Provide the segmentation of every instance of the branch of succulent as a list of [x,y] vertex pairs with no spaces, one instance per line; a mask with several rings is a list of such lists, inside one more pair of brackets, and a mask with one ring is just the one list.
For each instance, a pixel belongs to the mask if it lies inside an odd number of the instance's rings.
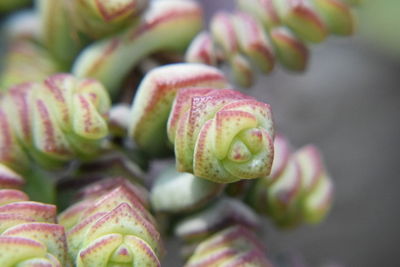
[[[309,53],[306,43],[318,43],[323,41],[329,33],[337,35],[347,36],[352,34],[355,26],[354,19],[351,9],[346,3],[340,0],[303,0],[299,1],[289,0],[236,0],[239,11],[231,13],[220,12],[213,16],[210,25],[210,32],[204,31],[196,36],[186,53],[186,61],[216,65],[225,61],[229,64],[234,81],[241,86],[250,87],[253,82],[255,69],[259,69],[262,73],[268,74],[274,67],[276,57],[285,68],[294,71],[302,71],[306,69]],[[353,4],[359,1],[349,1]]]
[[55,168],[77,157],[89,157],[94,155],[98,150],[101,140],[109,133],[105,117],[110,105],[110,101],[106,91],[100,83],[89,79],[79,79],[67,74],[60,74],[49,77],[42,83],[25,83],[12,88],[0,98],[0,123],[2,131],[0,131],[0,162],[12,168],[20,170],[29,167],[33,160],[40,165],[50,168]]
[[332,203],[333,191],[333,185],[329,176],[324,166],[322,156],[315,146],[309,145],[302,148],[293,153],[287,140],[281,136],[277,136],[274,143],[275,149],[275,156],[271,174],[256,181],[252,189],[249,193],[249,203],[259,212],[268,216],[277,225],[281,227],[293,227],[298,225],[303,222],[310,223],[318,223],[325,217],[329,210]]
[[236,225],[225,229],[217,233],[200,243],[196,248],[193,254],[185,265],[185,267],[228,266],[230,267],[239,266],[257,266],[272,267],[271,262],[266,257],[264,252],[265,250],[264,246],[259,242],[253,232],[242,226]]
[[132,184],[123,179],[101,181],[89,187],[82,192],[82,200],[59,215],[59,222],[68,229],[67,235],[69,255],[77,267],[78,266],[160,266],[159,258],[163,255],[163,246],[160,239],[160,235],[156,229],[154,219],[146,209],[148,205],[147,196],[143,188]]
[[64,229],[61,225],[56,224],[56,206],[30,201],[29,202],[28,196],[21,191],[13,189],[0,189],[0,261],[3,266],[44,266],[55,267],[68,266],[66,237]]
[[90,77],[98,79],[110,91],[113,96],[117,94],[124,78],[135,65],[142,59],[149,55],[158,51],[183,51],[191,40],[201,28],[202,20],[202,11],[199,5],[195,1],[189,0],[171,0],[167,1],[152,1],[141,22],[137,25],[133,26],[121,33],[113,36],[113,37],[96,42],[84,49],[75,62],[73,68],[72,72],[81,77]]

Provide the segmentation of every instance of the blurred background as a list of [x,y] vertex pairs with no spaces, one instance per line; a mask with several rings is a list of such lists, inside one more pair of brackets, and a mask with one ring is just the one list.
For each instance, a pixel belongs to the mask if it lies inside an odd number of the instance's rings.
[[[323,152],[328,169],[336,184],[335,203],[329,216],[322,224],[313,227],[305,226],[299,229],[282,232],[276,230],[266,222],[265,238],[270,254],[291,253],[310,266],[361,266],[365,267],[382,266],[400,266],[400,258],[397,253],[400,240],[400,192],[400,164],[399,159],[400,139],[400,0],[365,0],[363,5],[356,10],[359,20],[358,30],[355,36],[351,38],[330,37],[327,42],[313,46],[311,50],[312,57],[307,73],[295,74],[278,69],[267,77],[258,77],[255,88],[247,92],[271,104],[278,130],[289,138],[296,148],[311,142],[317,144]],[[230,9],[235,1],[229,0],[223,1],[203,0],[209,17],[216,9]]]
[[[400,210],[397,206],[400,202],[400,164],[399,160],[400,138],[400,0],[365,0],[363,5],[356,10],[359,21],[357,34],[350,38],[330,37],[327,42],[312,47],[312,58],[307,72],[300,74],[289,73],[279,67],[268,77],[258,77],[256,84],[248,93],[272,105],[278,131],[288,137],[296,148],[309,143],[315,143],[323,151],[328,169],[335,182],[336,188],[335,202],[331,213],[323,223],[317,226],[304,226],[299,229],[287,231],[278,231],[265,219],[266,226],[262,234],[271,255],[293,255],[298,261],[299,267],[303,263],[308,266],[361,266],[365,267],[382,266],[400,266],[400,258],[397,254],[400,240]],[[204,5],[208,19],[217,9],[232,9],[234,0],[197,0]],[[177,255],[171,252],[167,257],[165,266],[180,266],[176,261]],[[172,241],[169,245],[173,246],[177,243]]]

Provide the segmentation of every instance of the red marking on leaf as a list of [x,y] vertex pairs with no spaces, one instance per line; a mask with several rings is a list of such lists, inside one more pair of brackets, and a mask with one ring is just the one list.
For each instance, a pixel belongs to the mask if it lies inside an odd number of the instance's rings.
[[186,9],[174,9],[166,11],[165,12],[147,20],[137,29],[133,32],[129,40],[137,39],[140,35],[145,34],[145,33],[162,24],[166,24],[170,21],[178,20],[179,19],[183,19],[187,17],[196,17],[201,18],[202,14],[202,13],[201,9],[197,8],[188,8]]
[[78,95],[79,99],[82,109],[84,113],[82,115],[84,118],[84,130],[86,133],[90,133],[93,130],[92,127],[93,124],[91,116],[91,111],[89,105],[89,103],[86,98],[81,95]]
[[15,103],[18,111],[19,119],[24,137],[26,140],[30,140],[31,134],[30,127],[31,129],[30,117],[30,113],[28,100],[27,100],[29,92],[29,91],[33,89],[31,88],[32,84],[27,83],[13,88],[9,91],[10,95],[12,96]]
[[293,49],[298,51],[300,53],[299,54],[303,55],[304,60],[308,59],[309,53],[308,48],[306,47],[304,43],[297,39],[292,35],[291,35],[286,32],[281,28],[276,28],[271,31],[271,36],[272,38],[285,43]]
[[[54,76],[50,79],[46,79],[44,82],[47,87],[53,95],[56,100],[62,103],[65,103],[65,99],[61,90],[60,91],[60,86],[58,83],[60,81],[55,80],[55,76]],[[57,83],[55,82],[57,81]]]
[[131,2],[118,8],[114,10],[108,10],[106,6],[103,3],[104,0],[96,0],[96,3],[99,9],[99,10],[103,17],[106,21],[110,21],[114,19],[119,16],[123,15],[130,12],[133,13],[132,11],[134,11],[136,6],[136,2],[135,0],[131,0]]
[[127,203],[140,213],[143,217],[152,222],[155,220],[152,217],[144,207],[142,203],[140,198],[132,191],[125,187],[119,186],[108,193],[101,198],[97,199],[95,203],[86,210],[83,216],[84,217],[88,216],[92,214],[98,210],[105,207],[111,210],[121,203],[123,202]]
[[316,12],[307,4],[306,0],[289,0],[288,2],[291,9],[291,12],[295,14],[303,19],[307,20],[312,21],[321,29],[325,31],[325,25]]
[[[160,235],[154,226],[138,212],[139,211],[127,203],[121,203],[116,207],[98,220],[97,222],[92,225],[91,230],[91,234],[94,234],[97,230],[102,228],[104,225],[112,223],[112,224],[116,224],[118,220],[124,218],[124,217],[133,219],[137,224],[142,226],[145,231],[149,234],[152,239],[159,242],[160,238]],[[151,240],[145,240],[148,242]],[[147,233],[142,233],[145,235]]]
[[29,239],[21,237],[14,237],[4,236],[0,236],[0,245],[3,244],[14,245],[21,246],[25,246],[41,248],[45,249],[44,245],[43,245],[40,243],[31,239]]
[[201,167],[204,163],[204,157],[205,141],[210,128],[212,126],[212,122],[213,121],[209,120],[203,126],[198,137],[198,139],[196,149],[196,153],[195,158],[198,159],[199,159],[196,164],[200,167],[198,168],[203,168]]
[[80,86],[80,91],[86,87],[92,86],[98,84],[98,81],[97,81],[93,79],[83,79],[85,80],[81,81],[79,85],[80,85],[79,88]]
[[300,170],[298,163],[294,158],[293,161],[288,163],[293,165],[295,169],[294,176],[294,180],[290,186],[291,187],[286,187],[286,189],[278,192],[277,199],[279,204],[283,206],[288,206],[299,193],[301,189],[301,184],[302,180]]
[[114,51],[118,49],[121,44],[121,41],[117,38],[113,38],[106,48],[105,48],[100,57],[97,58],[95,62],[91,65],[90,69],[88,69],[88,75],[86,76],[94,75],[94,73],[96,73],[99,68],[103,66],[103,62],[107,60],[108,56],[110,56]]
[[[0,190],[0,206],[1,204],[11,200],[12,201],[26,201],[29,199],[27,195],[21,191],[17,190],[9,189],[2,189],[4,190]],[[4,177],[0,177],[0,182],[3,178]]]
[[213,63],[213,56],[212,54],[213,46],[211,37],[207,34],[201,41],[200,45],[199,46],[199,56],[205,64],[212,65]]
[[156,104],[163,101],[165,99],[165,95],[172,90],[175,91],[184,88],[192,87],[207,81],[211,82],[216,81],[224,81],[223,75],[219,73],[209,73],[202,74],[198,74],[194,76],[182,78],[176,77],[168,77],[168,79],[159,80],[155,80],[155,84],[156,84],[149,102],[146,107],[144,113],[151,113],[153,108],[157,108]]
[[274,158],[271,172],[270,176],[272,181],[280,175],[283,171],[291,155],[291,150],[288,143],[287,139],[280,135],[275,136],[274,145],[274,154],[275,154]]
[[175,99],[175,102],[172,110],[170,114],[169,128],[175,128],[182,115],[182,110],[186,105],[189,100],[194,96],[201,95],[205,95],[215,89],[207,88],[184,88],[180,90],[179,90]]
[[[59,241],[64,241],[65,243],[64,227],[60,225],[51,223],[29,223],[27,224],[22,224],[14,227],[8,230],[3,234],[8,235],[15,235],[22,232],[38,232],[42,234],[48,233],[54,236],[58,235],[58,237],[62,239]],[[65,246],[66,248],[66,243]]]
[[80,252],[79,257],[84,258],[98,250],[100,250],[100,249],[111,241],[115,240],[118,237],[114,236],[108,236],[96,242],[82,251]]
[[295,156],[300,157],[298,156],[302,155],[308,158],[306,160],[312,161],[310,163],[312,167],[312,174],[311,172],[312,178],[309,180],[311,181],[308,186],[307,190],[310,190],[315,187],[321,177],[321,174],[324,172],[325,168],[323,162],[322,156],[318,148],[314,145],[307,145],[303,147],[296,151]]
[[125,248],[123,248],[119,250],[118,253],[119,255],[126,256],[129,254],[128,250]]
[[274,8],[273,0],[260,0],[260,3],[263,7],[267,16],[275,23],[279,23],[280,20],[275,7]]
[[68,232],[68,236],[71,237],[76,234],[80,235],[82,234],[81,231],[86,227],[92,225],[92,223],[96,222],[99,218],[103,217],[108,212],[99,212],[87,217],[81,217],[85,219],[83,219],[71,229]]
[[10,160],[11,160],[12,154],[12,144],[13,146],[12,138],[12,134],[8,119],[6,115],[0,107],[0,124],[1,132],[0,134],[1,138],[0,140],[2,141],[0,144],[0,158],[2,162],[6,162]]
[[62,121],[66,124],[69,120],[69,115],[68,110],[63,92],[60,87],[60,83],[61,83],[66,79],[71,78],[71,76],[66,74],[59,74],[53,76],[48,79],[45,80],[44,83],[46,85],[50,92],[58,103],[56,105],[63,108],[62,109]]
[[235,30],[229,13],[225,12],[220,12],[215,15],[211,24],[219,24],[225,29],[221,32],[225,35],[220,37],[222,37],[220,41],[224,43],[227,47],[223,47],[227,49],[229,53],[237,52],[238,48],[237,40]]
[[53,125],[51,120],[50,119],[49,111],[48,111],[46,106],[42,100],[37,100],[36,103],[38,110],[40,114],[40,118],[42,122],[42,126],[44,127],[43,138],[44,136],[44,144],[45,142],[44,148],[46,152],[56,152],[57,150],[57,146],[54,133],[54,125]]
[[20,201],[22,202],[18,202],[10,203],[0,207],[0,213],[15,213],[26,214],[36,220],[36,216],[39,216],[39,219],[42,219],[47,222],[54,222],[56,214],[56,207],[53,205],[46,204],[30,201]]

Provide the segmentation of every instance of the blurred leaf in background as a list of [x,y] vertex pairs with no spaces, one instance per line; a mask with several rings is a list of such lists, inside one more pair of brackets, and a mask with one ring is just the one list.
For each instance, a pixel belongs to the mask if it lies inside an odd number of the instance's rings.
[[371,45],[387,54],[396,58],[396,60],[400,60],[400,0],[364,0],[364,3],[359,8],[359,34],[365,38]]

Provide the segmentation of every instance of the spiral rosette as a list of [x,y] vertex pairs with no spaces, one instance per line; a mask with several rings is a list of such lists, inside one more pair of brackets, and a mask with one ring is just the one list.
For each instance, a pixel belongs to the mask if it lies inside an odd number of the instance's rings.
[[168,152],[168,140],[165,131],[169,113],[176,94],[183,88],[192,87],[202,87],[207,86],[215,88],[223,88],[228,85],[222,72],[215,68],[199,64],[184,64],[176,64],[159,67],[148,73],[140,84],[132,105],[131,119],[129,125],[129,135],[141,149],[143,149],[148,155],[160,157]]
[[273,157],[273,145],[274,131],[271,110],[268,104],[257,101],[253,98],[236,91],[227,89],[187,88],[179,91],[174,103],[168,122],[168,138],[174,144],[177,167],[178,171],[187,172],[192,172],[194,175],[220,183],[228,183],[237,181],[241,179],[251,179],[270,174]]
[[0,191],[0,261],[3,266],[25,266],[29,267],[40,266],[58,267],[67,266],[67,246],[65,232],[62,226],[55,224],[56,218],[56,207],[52,205],[44,204],[37,202],[29,201],[27,195],[20,191],[12,189],[4,189]]
[[[77,267],[78,266],[160,266],[159,258],[163,252],[163,248],[158,231],[155,227],[154,220],[145,207],[147,204],[142,195],[138,194],[142,190],[131,184],[114,181],[114,187],[109,180],[105,183],[100,183],[95,186],[95,190],[87,189],[82,200],[68,209],[59,216],[60,223],[68,229],[67,236],[69,247],[69,255]],[[104,193],[99,196],[100,192]]]
[[74,0],[70,1],[64,1],[70,17],[74,18],[74,26],[82,32],[94,38],[99,38],[117,32],[125,27],[125,26],[132,25],[146,7],[149,1],[147,0],[125,0],[109,1],[87,0]]
[[252,84],[255,68],[266,74],[274,68],[275,58],[288,69],[294,71],[302,71],[306,68],[309,55],[306,43],[319,43],[326,39],[329,33],[346,36],[354,32],[354,19],[351,9],[348,4],[340,0],[236,0],[239,11],[230,12],[219,12],[213,16],[210,25],[210,30],[201,33],[193,40],[186,53],[186,61],[215,65],[226,61],[231,69],[235,83],[248,88]]
[[279,135],[275,140],[275,158],[270,176],[259,179],[250,193],[250,201],[257,211],[267,214],[278,226],[285,227],[293,227],[303,222],[312,223],[316,223],[322,220],[326,215],[329,210],[332,201],[333,187],[332,183],[323,165],[322,158],[318,150],[315,146],[310,145],[300,149],[292,154],[288,141]]
[[221,266],[226,267],[242,266],[257,267],[271,267],[273,266],[266,257],[264,252],[265,250],[264,246],[259,242],[253,233],[246,228],[241,226],[233,226],[219,232],[200,243],[193,254],[185,265],[185,267]]
[[25,83],[12,88],[0,97],[0,123],[2,131],[0,133],[0,162],[13,168],[18,169],[29,166],[31,157],[40,165],[51,168],[58,166],[77,157],[90,157],[99,150],[100,142],[108,133],[105,117],[110,105],[108,94],[102,85],[96,81],[88,79],[79,79],[67,74],[60,74],[49,77],[42,83]]
[[188,44],[201,28],[202,20],[202,11],[198,3],[192,0],[171,0],[167,1],[152,1],[149,7],[144,14],[141,22],[136,26],[130,28],[120,34],[104,40],[101,40],[87,47],[76,60],[73,67],[73,73],[82,77],[90,77],[95,78],[102,82],[113,95],[116,94],[123,80],[139,61],[150,54],[160,51],[182,51],[186,48]]

